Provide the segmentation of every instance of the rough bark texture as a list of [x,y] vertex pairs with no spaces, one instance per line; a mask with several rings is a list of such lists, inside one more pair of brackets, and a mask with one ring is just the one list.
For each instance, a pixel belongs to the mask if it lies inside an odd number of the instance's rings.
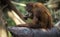
[[25,27],[8,27],[9,32],[10,31],[13,36],[14,37],[60,37],[60,33],[56,28],[52,28],[47,30],[43,29],[32,29]]

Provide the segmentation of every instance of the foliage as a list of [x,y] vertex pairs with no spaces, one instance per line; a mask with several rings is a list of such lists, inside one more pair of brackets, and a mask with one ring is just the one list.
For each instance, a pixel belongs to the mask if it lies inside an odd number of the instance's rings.
[[[56,20],[59,19],[58,17],[60,17],[60,11],[55,11],[51,9],[49,9],[51,13],[53,18],[53,22],[55,23],[59,21],[60,20]],[[43,3],[49,0],[12,0],[19,3],[23,3],[34,2],[41,2]],[[24,16],[26,13],[25,7],[18,5],[16,5],[16,7]],[[57,19],[55,18],[56,16],[57,18]],[[30,19],[29,18],[29,20],[30,20]]]
[[[12,0],[15,2],[19,3],[23,3],[34,2],[43,2],[43,3],[49,0]],[[49,9],[52,15],[54,21],[53,22],[55,23],[60,20],[55,19],[55,14],[57,18],[58,16],[59,18],[57,19],[60,19],[60,11],[57,11],[57,12],[51,9]],[[24,15],[26,14],[26,12],[25,7],[19,5],[15,5],[18,10]],[[14,26],[15,24],[13,20],[9,18],[7,18],[7,23],[8,21],[9,26]],[[29,19],[25,21],[29,22],[27,21],[31,22],[31,19]]]

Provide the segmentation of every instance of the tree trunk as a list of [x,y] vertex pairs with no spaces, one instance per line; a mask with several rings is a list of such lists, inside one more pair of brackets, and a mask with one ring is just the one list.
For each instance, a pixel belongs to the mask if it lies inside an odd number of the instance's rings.
[[3,9],[5,7],[1,8],[0,6],[0,37],[7,37],[7,33],[5,25],[6,25],[6,22],[4,18]]

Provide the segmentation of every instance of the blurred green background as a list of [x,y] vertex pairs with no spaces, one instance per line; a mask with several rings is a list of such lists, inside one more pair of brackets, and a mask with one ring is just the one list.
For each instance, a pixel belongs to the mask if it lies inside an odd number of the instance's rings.
[[[60,9],[58,9],[56,8],[60,5],[60,3],[59,5],[60,1],[58,0],[53,1],[55,0],[12,0],[14,5],[15,5],[18,10],[24,15],[25,15],[26,11],[24,6],[25,6],[26,3],[31,2],[41,2],[42,3],[48,8],[52,15],[54,24],[58,22],[60,19]],[[13,20],[9,18],[7,18],[7,19],[9,26],[14,26],[15,24]],[[56,5],[57,7],[55,7]],[[51,5],[52,5],[52,6],[51,7]],[[60,7],[59,7],[59,8],[60,8]]]
[[[60,9],[59,9],[60,7],[59,6],[60,6],[60,1],[59,0],[12,0],[13,1],[13,3],[16,6],[17,10],[19,10],[24,16],[26,12],[26,10],[25,10],[25,4],[29,2],[40,2],[43,3],[49,10],[50,11],[53,18],[53,21],[55,25],[58,21],[60,21]],[[9,26],[14,26],[15,24],[13,20],[8,17],[7,18],[6,20],[7,20],[8,23],[9,25]],[[31,20],[29,19],[29,23]],[[10,35],[10,34],[9,34]],[[11,37],[11,36],[10,37]]]

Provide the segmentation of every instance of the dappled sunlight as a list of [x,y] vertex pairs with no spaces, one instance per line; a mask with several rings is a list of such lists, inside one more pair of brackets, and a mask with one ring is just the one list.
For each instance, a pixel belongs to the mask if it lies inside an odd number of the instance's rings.
[[12,0],[12,3],[17,5],[24,6],[25,8],[26,4],[14,2]]
[[0,28],[0,37],[7,37],[6,30],[4,28]]
[[[60,37],[60,0],[0,0],[0,37]],[[28,10],[28,15],[27,13]],[[30,3],[30,4],[29,5],[29,3]],[[50,15],[50,13],[51,13],[51,14]]]
[[16,25],[22,24],[26,24],[16,13],[12,10],[13,11],[8,11],[8,16],[13,19],[14,22],[15,20]]

